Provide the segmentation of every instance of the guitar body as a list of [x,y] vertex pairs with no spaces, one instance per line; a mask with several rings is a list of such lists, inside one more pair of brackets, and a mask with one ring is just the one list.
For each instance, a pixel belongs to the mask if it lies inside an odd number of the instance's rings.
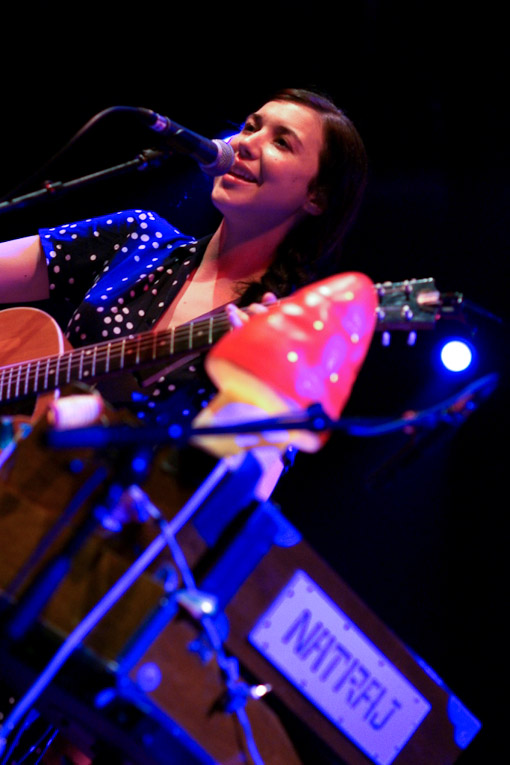
[[70,348],[70,344],[64,337],[59,327],[53,318],[41,310],[28,307],[17,307],[1,311],[0,316],[0,365],[8,365],[57,353],[61,353]]
[[[0,367],[60,354],[72,348],[66,339],[58,325],[53,318],[46,313],[38,309],[27,307],[18,307],[0,311]],[[21,405],[21,412],[31,415],[22,417],[25,421],[38,418],[44,411],[49,403],[54,397],[54,393],[48,393],[38,397],[34,408],[33,403]],[[6,405],[5,413],[3,405],[0,409],[0,413],[5,414],[13,413],[17,415],[20,410],[20,404]]]

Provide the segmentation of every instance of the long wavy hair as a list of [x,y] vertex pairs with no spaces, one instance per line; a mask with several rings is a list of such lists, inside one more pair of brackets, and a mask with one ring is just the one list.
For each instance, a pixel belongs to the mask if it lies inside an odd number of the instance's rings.
[[357,130],[349,118],[327,96],[307,90],[299,89],[285,89],[277,92],[269,101],[286,101],[304,105],[315,110],[320,115],[323,126],[323,147],[319,157],[319,170],[309,187],[324,210],[320,215],[309,215],[298,223],[287,235],[277,249],[275,259],[266,273],[259,282],[251,284],[243,293],[243,303],[251,302],[260,298],[264,292],[270,291],[280,296],[288,294],[303,285],[338,272],[341,244],[359,209],[366,184],[368,165],[364,144]]

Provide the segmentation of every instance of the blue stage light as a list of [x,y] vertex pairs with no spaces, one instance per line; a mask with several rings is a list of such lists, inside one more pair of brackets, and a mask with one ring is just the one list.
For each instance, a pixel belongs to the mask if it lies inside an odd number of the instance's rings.
[[448,340],[442,347],[440,352],[440,356],[442,363],[446,369],[452,372],[461,372],[467,370],[473,360],[473,351],[471,346],[464,340]]
[[229,143],[233,137],[234,137],[239,134],[239,130],[238,130],[234,132],[230,131],[223,133],[219,134],[218,137],[219,138],[227,143]]

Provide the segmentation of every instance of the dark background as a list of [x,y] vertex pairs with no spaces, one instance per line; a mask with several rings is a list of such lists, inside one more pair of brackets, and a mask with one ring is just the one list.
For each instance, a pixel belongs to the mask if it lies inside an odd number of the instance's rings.
[[[210,137],[230,130],[281,86],[315,87],[330,94],[354,121],[364,139],[370,160],[370,181],[361,214],[345,245],[344,268],[364,271],[375,281],[434,276],[441,291],[458,290],[477,306],[505,321],[508,317],[507,281],[509,232],[508,69],[503,19],[487,4],[470,12],[457,3],[400,3],[366,0],[331,7],[316,0],[310,7],[283,3],[228,4],[182,10],[169,3],[91,3],[65,8],[53,3],[39,3],[37,9],[5,23],[2,56],[1,195],[27,179],[94,115],[113,105],[146,106]],[[506,478],[503,474],[508,428],[507,328],[497,320],[470,313],[465,323],[441,321],[434,331],[420,335],[416,347],[408,348],[401,334],[384,350],[376,337],[346,413],[364,416],[392,416],[438,403],[487,373],[500,372],[501,387],[458,426],[435,427],[414,440],[401,434],[361,440],[336,433],[318,455],[303,455],[279,488],[278,501],[311,544],[411,649],[424,659],[483,724],[483,730],[458,761],[465,765],[499,760],[507,754],[503,718],[506,665]],[[158,170],[136,172],[0,216],[3,239],[34,233],[40,227],[135,206],[155,209],[188,233],[202,235],[218,221],[208,202],[208,182],[183,158],[173,158]],[[103,118],[41,175],[43,179],[66,181],[132,158],[153,142],[137,122],[122,114]],[[471,337],[477,349],[475,370],[455,377],[443,374],[434,360],[437,342],[451,332]],[[41,178],[29,180],[23,191],[36,190]]]

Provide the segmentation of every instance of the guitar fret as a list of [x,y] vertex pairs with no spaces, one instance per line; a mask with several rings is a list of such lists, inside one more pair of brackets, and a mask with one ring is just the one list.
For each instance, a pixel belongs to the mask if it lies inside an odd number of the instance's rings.
[[188,350],[189,349],[190,351],[193,347],[193,333],[194,323],[192,320],[189,324]]
[[29,360],[26,365],[25,381],[24,390],[24,395],[27,395],[29,391],[29,379],[30,373],[31,363]]
[[93,351],[92,366],[92,377],[94,378],[96,375],[96,371],[97,351],[97,346],[95,346]]
[[208,343],[212,345],[213,337],[213,317],[211,316],[208,321]]
[[40,370],[41,360],[38,360],[36,365],[36,369],[34,379],[34,384],[33,393],[37,393],[38,391],[38,387]]
[[78,373],[77,377],[78,381],[81,381],[82,377],[83,369],[83,351],[79,351],[79,360]]
[[68,385],[71,381],[71,370],[72,366],[73,354],[71,351],[68,355],[67,371],[66,376],[66,382]]
[[120,367],[123,370],[124,368],[125,359],[124,361],[125,352],[125,339],[123,339],[121,345]]
[[21,371],[21,367],[19,367],[18,370],[18,372],[16,380],[16,384],[15,388],[16,392],[15,394],[17,398],[19,395],[19,388]]
[[43,386],[43,390],[47,390],[48,388],[49,367],[49,365],[50,359],[47,359],[45,365],[45,369]]
[[55,381],[55,386],[58,387],[59,385],[60,368],[61,358],[62,357],[58,356],[57,359],[55,367],[55,373],[54,377]]
[[5,385],[5,400],[9,401],[9,375],[11,374],[11,370],[9,369],[5,369],[2,375],[2,389],[3,389]]
[[7,399],[11,398],[10,397],[10,390],[12,382],[12,378],[13,368],[11,367],[8,378],[7,387]]
[[175,337],[175,328],[170,329],[170,355],[174,355]]

